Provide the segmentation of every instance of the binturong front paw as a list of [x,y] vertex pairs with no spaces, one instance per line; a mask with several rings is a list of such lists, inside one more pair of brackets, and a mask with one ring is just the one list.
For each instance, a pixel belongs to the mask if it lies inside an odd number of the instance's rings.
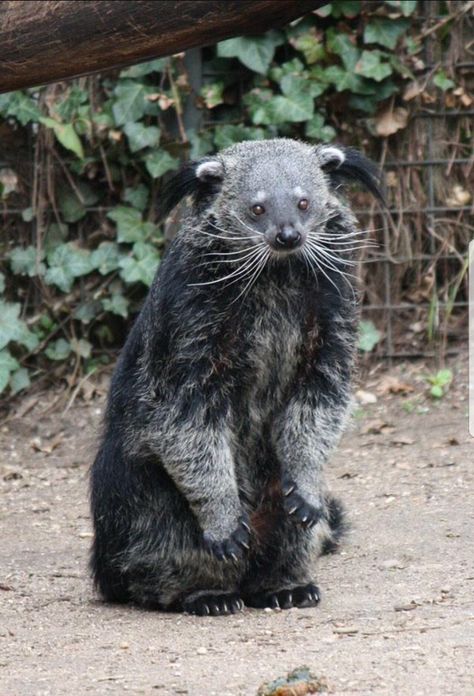
[[236,563],[250,547],[250,529],[248,517],[243,515],[239,518],[237,528],[226,538],[220,538],[215,534],[209,531],[204,531],[203,536],[204,545],[207,551],[221,561],[232,560]]
[[316,525],[323,515],[321,508],[317,507],[306,501],[304,497],[299,493],[295,482],[287,478],[282,482],[283,502],[284,509],[291,519],[300,524],[305,528],[309,529]]

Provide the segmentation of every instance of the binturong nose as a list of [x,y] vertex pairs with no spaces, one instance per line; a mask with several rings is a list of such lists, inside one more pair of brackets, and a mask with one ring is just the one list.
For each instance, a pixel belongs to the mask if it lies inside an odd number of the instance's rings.
[[300,232],[296,230],[294,226],[290,224],[280,225],[280,230],[276,235],[275,239],[278,245],[283,249],[294,249],[301,245],[302,238]]

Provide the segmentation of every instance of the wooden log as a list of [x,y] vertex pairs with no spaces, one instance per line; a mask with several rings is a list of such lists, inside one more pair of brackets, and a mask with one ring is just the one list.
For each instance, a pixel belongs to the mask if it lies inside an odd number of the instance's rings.
[[208,45],[229,37],[245,34],[257,34],[286,23],[325,4],[328,0],[232,0],[228,1],[186,0],[3,0],[0,4],[0,93],[133,64],[153,58],[180,52],[192,47]]

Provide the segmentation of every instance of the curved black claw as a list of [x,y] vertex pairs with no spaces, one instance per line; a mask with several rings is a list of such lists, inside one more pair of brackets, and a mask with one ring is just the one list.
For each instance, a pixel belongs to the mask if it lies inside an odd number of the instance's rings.
[[313,607],[319,603],[320,599],[320,593],[318,587],[312,583],[302,586],[298,586],[273,592],[260,592],[245,596],[245,602],[247,606],[258,608],[289,609],[294,607],[298,608]]
[[223,540],[216,540],[213,536],[206,532],[203,535],[204,545],[207,551],[222,561],[232,560],[236,563],[250,547],[250,528],[247,516],[240,516],[239,523],[235,531],[227,538]]
[[234,614],[243,610],[244,604],[240,596],[235,593],[216,593],[211,592],[197,595],[191,595],[183,601],[183,610],[187,613],[202,616],[220,616]]
[[[288,515],[296,522],[308,529],[316,525],[322,516],[322,510],[315,507],[306,501],[297,491],[296,485],[292,488],[284,489],[283,506]],[[285,494],[285,490],[289,491]]]

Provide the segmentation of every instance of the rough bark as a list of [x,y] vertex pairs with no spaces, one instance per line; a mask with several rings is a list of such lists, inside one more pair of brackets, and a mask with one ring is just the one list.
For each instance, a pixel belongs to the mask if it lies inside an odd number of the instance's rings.
[[227,1],[187,0],[172,1],[120,0],[4,0],[0,5],[0,93],[137,63],[153,58],[177,53],[189,48],[211,44],[223,39],[244,34],[257,34],[290,21],[324,4],[326,0],[231,0]]

